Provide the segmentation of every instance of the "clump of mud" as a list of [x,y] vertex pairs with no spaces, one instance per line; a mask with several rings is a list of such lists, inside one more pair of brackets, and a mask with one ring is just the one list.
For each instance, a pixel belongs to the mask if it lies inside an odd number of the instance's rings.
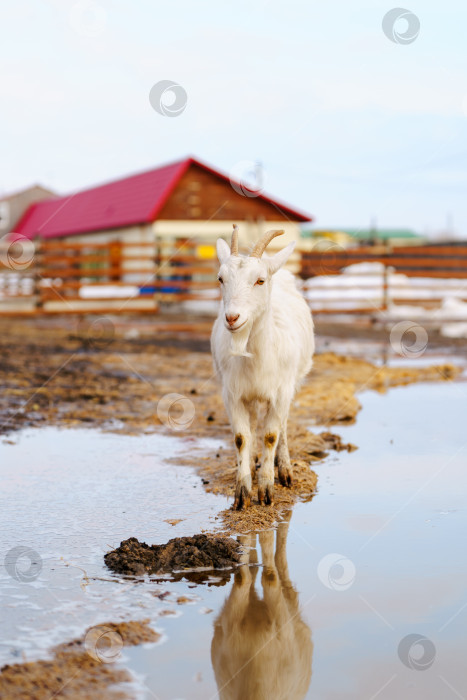
[[120,647],[158,641],[160,635],[149,627],[146,620],[115,623],[104,623],[89,629],[82,638],[61,645],[55,648],[51,659],[3,666],[0,670],[0,697],[11,700],[51,700],[51,698],[66,698],[70,700],[125,700],[130,696],[123,690],[115,689],[116,684],[128,683],[133,680],[128,672],[114,663],[120,657]]
[[140,542],[133,537],[121,542],[118,548],[107,553],[104,557],[106,565],[115,573],[134,575],[168,573],[201,568],[210,570],[232,568],[240,561],[241,550],[239,544],[231,538],[210,536],[203,534],[199,534],[191,537],[183,537],[171,539],[167,544],[157,545],[149,545]]

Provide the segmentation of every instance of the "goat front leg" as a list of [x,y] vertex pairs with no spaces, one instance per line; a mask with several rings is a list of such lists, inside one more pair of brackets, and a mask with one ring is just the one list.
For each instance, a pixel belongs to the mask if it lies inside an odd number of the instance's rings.
[[275,462],[278,467],[278,476],[280,484],[286,487],[291,487],[293,483],[293,468],[290,461],[287,439],[287,423],[286,421],[282,424],[276,452]]
[[243,506],[249,507],[251,500],[252,478],[250,464],[251,442],[252,442],[249,411],[242,402],[237,402],[231,409],[231,421],[237,455],[237,471],[234,509],[240,510]]
[[264,426],[263,447],[261,465],[258,476],[258,498],[260,505],[269,505],[274,503],[274,473],[275,455],[280,433],[280,428],[281,422],[275,408],[271,404],[267,410]]

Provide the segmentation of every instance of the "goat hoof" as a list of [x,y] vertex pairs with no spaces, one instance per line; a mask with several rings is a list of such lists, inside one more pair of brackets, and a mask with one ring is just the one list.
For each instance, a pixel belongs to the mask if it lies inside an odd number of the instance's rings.
[[234,503],[233,510],[241,510],[243,507],[248,508],[250,505],[251,499],[251,495],[249,489],[244,485],[238,484],[236,488],[235,498]]
[[258,499],[260,505],[274,505],[274,486],[268,484],[265,486],[260,486],[258,489]]
[[279,467],[278,472],[279,483],[284,487],[291,488],[293,484],[293,480],[292,469],[288,468],[283,468]]

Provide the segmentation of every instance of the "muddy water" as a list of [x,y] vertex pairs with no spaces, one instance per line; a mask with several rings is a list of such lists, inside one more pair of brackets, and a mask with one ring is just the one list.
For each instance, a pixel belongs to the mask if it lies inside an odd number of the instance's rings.
[[[1,660],[12,661],[39,655],[54,642],[74,637],[88,626],[106,620],[149,618],[163,636],[158,644],[125,649],[123,662],[136,675],[140,697],[168,700],[179,698],[323,698],[434,699],[466,696],[467,561],[465,555],[467,484],[466,383],[405,386],[383,394],[361,393],[363,408],[355,425],[340,429],[343,439],[359,445],[358,452],[337,454],[317,466],[320,490],[311,502],[295,506],[291,519],[276,531],[245,539],[250,566],[243,567],[224,585],[214,578],[206,585],[164,581],[133,582],[109,575],[102,565],[102,554],[130,534],[152,543],[212,527],[225,499],[205,493],[190,469],[165,468],[161,457],[177,454],[178,440],[147,435],[138,438],[79,431],[44,430],[12,437],[17,445],[0,445],[1,477],[7,477],[0,527],[3,551],[19,545],[32,547],[42,559],[42,569],[35,580],[22,583],[2,569],[4,631]],[[163,521],[172,518],[184,518],[175,527]]]

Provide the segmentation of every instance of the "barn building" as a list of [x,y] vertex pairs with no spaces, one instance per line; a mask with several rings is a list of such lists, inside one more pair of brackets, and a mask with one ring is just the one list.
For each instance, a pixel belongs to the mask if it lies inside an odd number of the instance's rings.
[[159,239],[177,239],[196,238],[208,242],[230,233],[232,222],[240,225],[241,242],[247,245],[265,230],[277,227],[286,230],[279,246],[291,241],[300,239],[300,224],[311,221],[312,217],[261,193],[257,194],[230,180],[228,176],[194,158],[190,157],[171,164],[62,197],[55,197],[32,205],[18,223],[14,231],[29,238],[39,237],[45,239],[72,237],[76,241],[82,241],[89,244],[115,241],[130,242],[148,242]]

